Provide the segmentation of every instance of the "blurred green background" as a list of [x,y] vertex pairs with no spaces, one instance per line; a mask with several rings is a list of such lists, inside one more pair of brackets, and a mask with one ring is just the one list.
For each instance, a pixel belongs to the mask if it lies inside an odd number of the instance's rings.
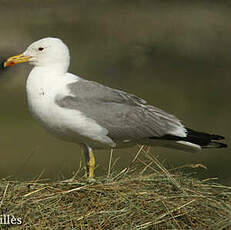
[[[34,41],[47,36],[59,37],[69,46],[71,53],[71,64],[70,71],[82,77],[135,94],[145,99],[150,103],[176,115],[190,128],[220,134],[226,136],[226,143],[230,145],[231,92],[230,88],[231,80],[231,6],[230,1],[153,1],[135,0],[130,1],[110,0],[100,0],[96,1],[82,0],[77,1],[73,0],[63,1],[52,0],[40,1],[13,0],[9,1],[1,0],[0,13],[0,53],[1,59],[21,52]],[[0,73],[0,177],[13,176],[23,179],[31,179],[43,172],[43,177],[60,178],[70,177],[73,171],[78,169],[81,156],[77,145],[63,142],[52,137],[31,117],[28,111],[25,92],[25,80],[32,66],[26,65],[18,65]],[[210,177],[218,177],[220,182],[231,184],[231,149],[210,149],[194,154],[160,148],[156,148],[152,151],[158,155],[160,160],[166,162],[167,167],[175,167],[183,164],[202,163],[209,168],[204,171],[198,171],[198,176],[203,178]],[[114,159],[120,157],[116,168],[120,169],[127,166],[136,153],[137,148],[117,150],[114,153]],[[96,171],[97,175],[102,175],[106,174],[109,157],[109,151],[96,151],[98,167]]]

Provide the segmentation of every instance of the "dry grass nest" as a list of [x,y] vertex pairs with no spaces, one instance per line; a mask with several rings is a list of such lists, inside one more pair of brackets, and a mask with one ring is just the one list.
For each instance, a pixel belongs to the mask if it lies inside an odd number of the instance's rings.
[[[51,182],[47,180],[42,180],[38,178],[32,181],[25,182],[8,179],[1,179],[0,182],[1,195],[0,206],[2,213],[22,219],[22,225],[17,225],[1,224],[0,229],[7,229],[12,226],[15,229],[117,229],[165,229],[231,229],[231,187],[221,185],[216,183],[212,180],[200,180],[186,176],[181,172],[173,170],[166,170],[160,162],[149,153],[146,148],[141,147],[129,167],[117,173],[113,170],[110,162],[107,176],[95,179],[97,181],[89,181],[77,175],[71,180]],[[142,169],[137,170],[137,164],[140,164],[139,153],[145,152],[146,160],[142,165]],[[147,173],[147,168],[152,169],[152,173]],[[192,165],[189,167],[199,167],[203,165]]]

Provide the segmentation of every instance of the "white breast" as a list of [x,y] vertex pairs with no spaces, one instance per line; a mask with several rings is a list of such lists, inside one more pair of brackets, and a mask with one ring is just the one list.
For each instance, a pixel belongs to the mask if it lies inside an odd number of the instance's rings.
[[45,71],[39,67],[35,67],[31,72],[27,80],[27,86],[26,86],[28,102],[30,111],[35,119],[39,121],[44,127],[57,136],[63,139],[79,143],[86,142],[101,142],[105,144],[113,145],[112,141],[107,135],[107,130],[99,125],[93,120],[88,118],[88,117],[77,110],[73,110],[60,107],[55,103],[55,99],[57,95],[62,96],[66,96],[71,95],[67,87],[67,84],[72,83],[78,81],[79,78],[76,76],[68,73],[62,76],[58,76],[54,73],[47,74],[47,70]]

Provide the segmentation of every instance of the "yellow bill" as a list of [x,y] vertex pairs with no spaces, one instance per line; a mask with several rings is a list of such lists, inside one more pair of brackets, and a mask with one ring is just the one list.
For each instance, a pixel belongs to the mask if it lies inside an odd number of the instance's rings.
[[20,55],[13,56],[9,58],[5,61],[3,65],[5,68],[11,66],[15,65],[16,64],[27,62],[28,62],[31,57],[29,56],[25,56],[22,54],[18,54]]

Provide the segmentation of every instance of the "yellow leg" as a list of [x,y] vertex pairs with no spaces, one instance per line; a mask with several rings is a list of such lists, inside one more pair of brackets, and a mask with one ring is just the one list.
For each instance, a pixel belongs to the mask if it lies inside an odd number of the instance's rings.
[[85,174],[87,178],[92,179],[94,178],[95,160],[95,159],[93,151],[89,146],[83,145],[82,146],[83,152],[85,160],[86,166],[86,172]]
[[96,160],[95,162],[95,157],[93,152],[92,149],[90,149],[89,154],[90,159],[88,163],[89,171],[89,175],[87,176],[91,179],[94,178],[94,174],[95,164]]

